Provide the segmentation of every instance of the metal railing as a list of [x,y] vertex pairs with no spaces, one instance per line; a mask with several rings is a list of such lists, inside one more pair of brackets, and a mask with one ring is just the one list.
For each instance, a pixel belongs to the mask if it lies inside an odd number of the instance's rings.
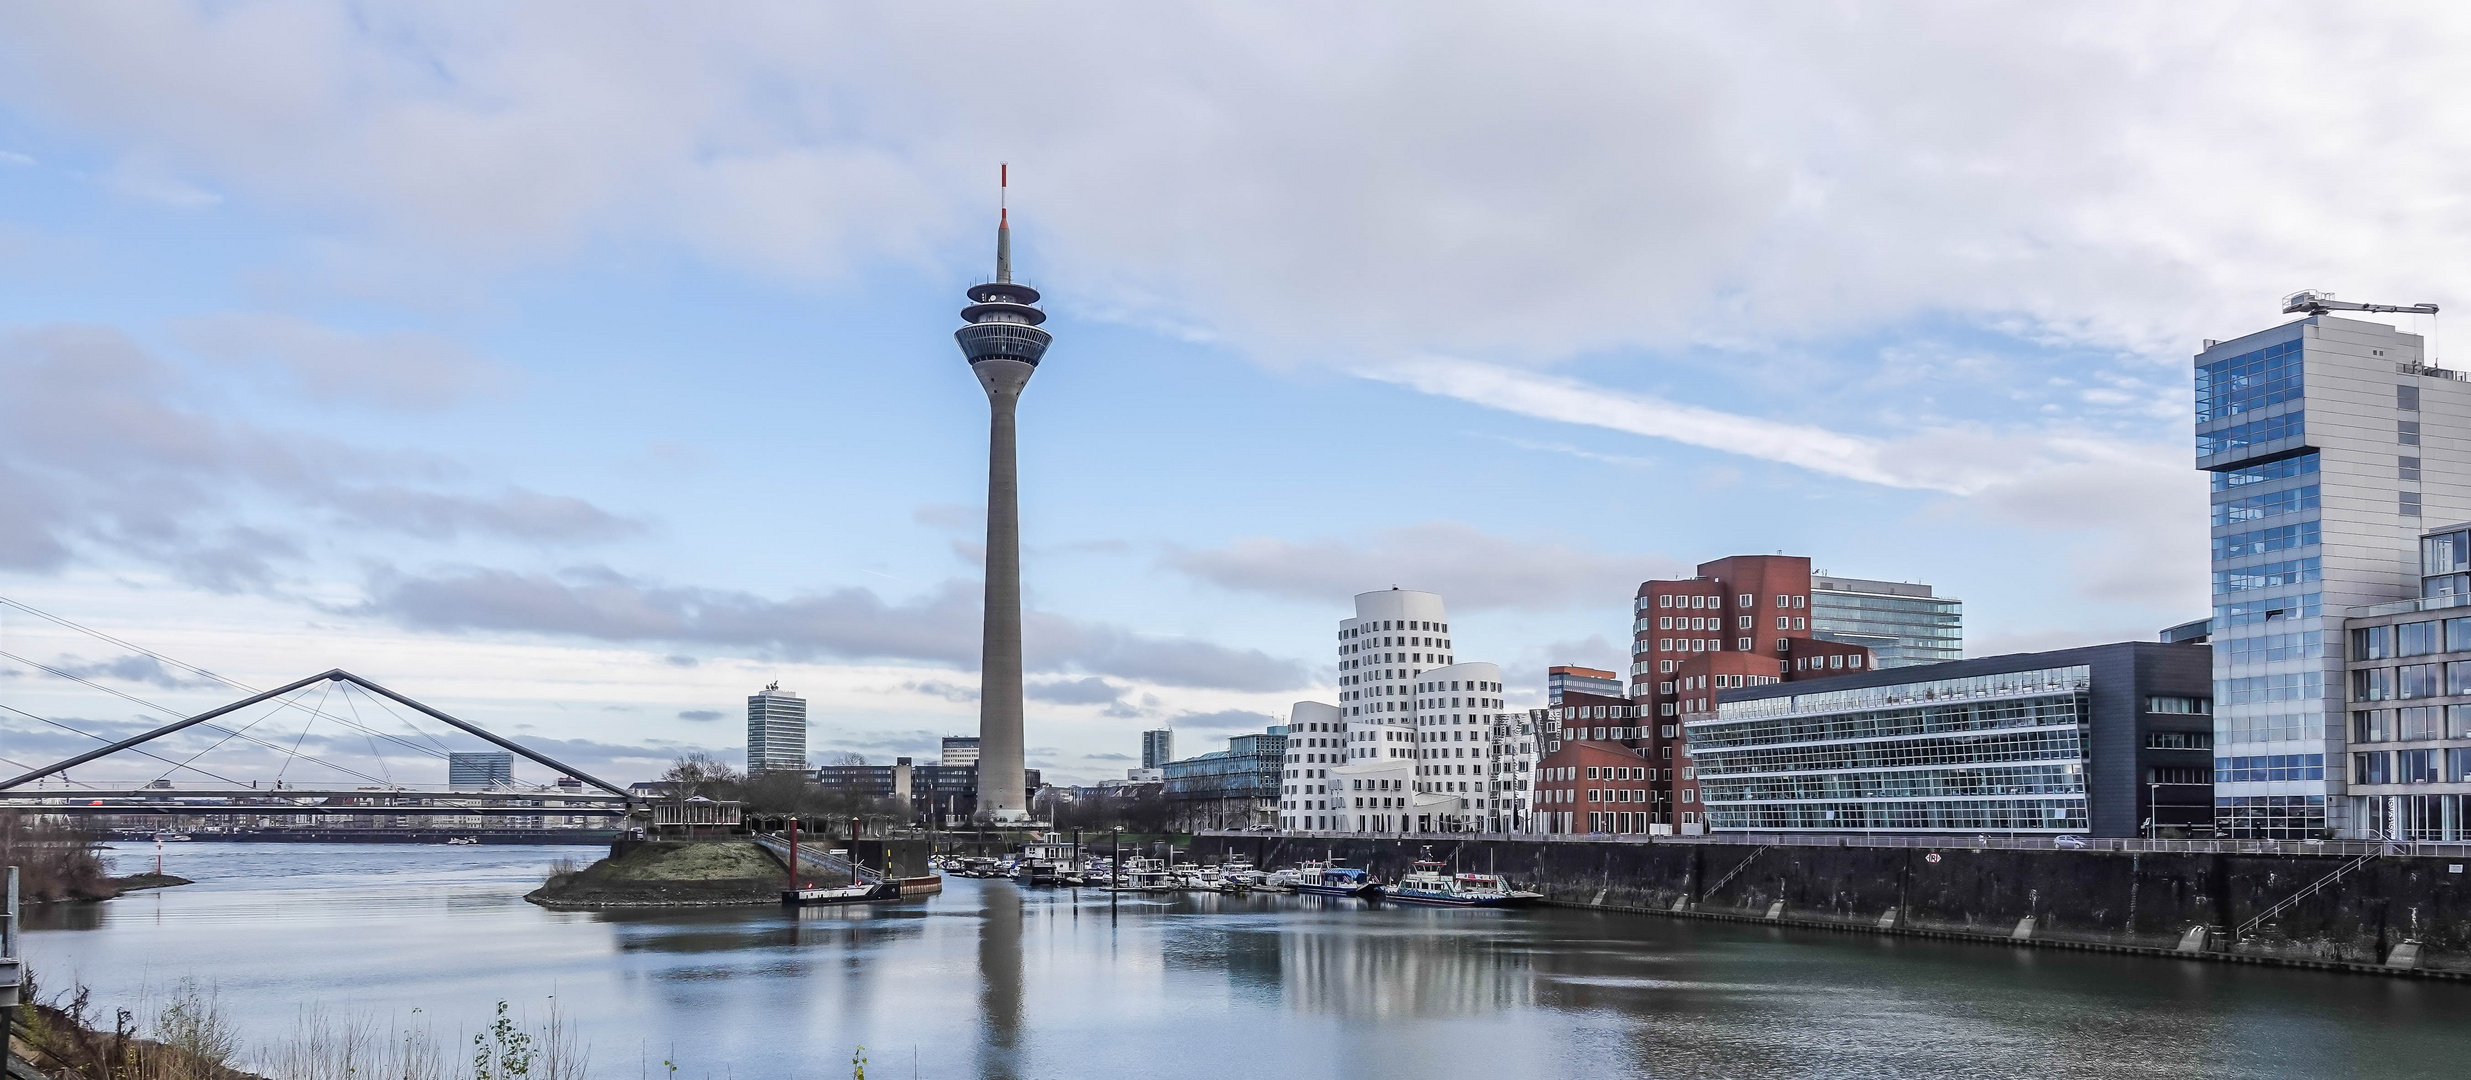
[[2471,842],[2347,840],[2311,841],[2246,840],[2192,840],[2068,837],[2070,844],[2052,836],[2004,836],[1973,834],[1934,834],[1721,832],[1698,835],[1486,833],[1477,832],[1379,833],[1290,831],[1266,834],[1205,829],[1195,835],[1253,838],[1273,837],[1324,840],[1376,839],[1438,841],[1591,843],[1628,845],[1697,844],[1811,847],[2006,850],[2061,850],[2130,853],[2354,857],[2362,855],[2471,859]]
[[[799,862],[849,876],[854,880],[878,885],[888,879],[882,872],[845,858],[831,854],[828,849],[817,849],[802,840],[798,850]],[[757,843],[786,861],[790,847],[785,840],[775,835],[763,834],[755,837]]]
[[2235,941],[2245,937],[2260,926],[2306,899],[2317,894],[2343,877],[2382,856],[2377,854],[2362,854],[2352,859],[2318,880],[2261,912],[2238,926],[2232,936]]

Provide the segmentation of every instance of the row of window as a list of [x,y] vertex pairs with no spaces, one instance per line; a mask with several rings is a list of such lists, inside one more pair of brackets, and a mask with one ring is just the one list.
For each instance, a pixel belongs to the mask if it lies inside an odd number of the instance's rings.
[[1702,783],[1704,801],[1712,803],[1871,799],[1903,799],[1956,797],[2084,794],[2086,788],[2083,767],[2070,763],[2045,763],[2005,767],[1915,772],[1867,772],[1726,779],[1712,778]]
[[[1664,801],[1665,793],[1651,789],[1618,789],[1584,788],[1584,801],[1588,803],[1644,803]],[[1541,804],[1574,804],[1581,801],[1580,789],[1545,789],[1537,792],[1537,801]],[[1696,802],[1698,792],[1693,788],[1683,788],[1679,793],[1679,802],[1687,804]]]
[[2068,697],[1980,702],[1962,702],[1827,714],[1803,714],[1708,726],[1693,730],[1690,737],[1694,752],[1771,744],[1838,741],[1994,731],[2008,729],[2077,725],[2085,714],[2077,698]]
[[1368,633],[1413,630],[1448,633],[1447,624],[1433,621],[1413,620],[1376,620],[1357,627],[1343,629],[1337,634],[1340,641],[1356,638]]
[[2441,620],[2429,620],[2385,626],[2354,628],[2351,633],[2351,659],[2367,660],[2458,651],[2471,651],[2471,617]]
[[[1654,598],[1656,608],[1683,609],[1721,609],[1724,603],[1722,595],[1683,595],[1659,592]],[[1779,609],[1805,609],[1808,605],[1808,597],[1799,595],[1775,594],[1774,606]],[[1736,606],[1744,609],[1756,606],[1755,594],[1743,593],[1736,598]],[[1649,607],[1649,598],[1641,597],[1636,605],[1640,611]]]
[[2057,730],[1905,740],[1890,742],[1793,746],[1727,751],[1720,754],[1693,746],[1692,753],[1703,775],[1804,771],[1839,771],[1937,766],[1989,765],[2016,762],[2084,759],[2084,746],[2079,728]]
[[2440,663],[2409,664],[2396,667],[2360,669],[2351,672],[2351,700],[2361,702],[2413,699],[2455,695],[2471,694],[2471,660]]
[[2217,782],[2258,782],[2321,781],[2325,779],[2325,754],[2302,754],[2219,757],[2215,759],[2214,775]]
[[2212,588],[2215,593],[2284,587],[2322,580],[2321,558],[2312,556],[2300,559],[2213,572]]
[[2276,795],[2272,796],[2217,796],[2215,802],[2216,835],[2234,839],[2304,840],[2321,837],[2327,828],[2325,797],[2321,795]]
[[2226,660],[2233,667],[2291,659],[2319,658],[2324,655],[2324,632],[2312,631],[2265,635],[2227,640],[2214,639],[2212,646],[2217,663]]
[[2324,695],[2324,672],[2309,671],[2222,679],[2217,681],[2217,693],[2223,706],[2236,706],[2283,701],[2322,699]]
[[2248,531],[2214,538],[2212,556],[2216,562],[2314,546],[2321,544],[2321,522],[2308,521]]
[[2294,596],[2261,598],[2214,604],[2213,634],[2225,634],[2233,628],[2285,619],[2314,619],[2322,616],[2322,593],[2312,591]]
[[2090,827],[2084,799],[2063,797],[1876,804],[1765,804],[1711,805],[1706,812],[1710,828],[1773,831],[1796,830],[1854,830],[1966,832],[2017,831],[2083,831]]
[[2214,472],[2211,477],[2211,489],[2216,491],[2320,472],[2320,455],[2316,452],[2311,452],[2264,464],[2244,466]]
[[2305,431],[2304,410],[2228,427],[2211,433],[2202,433],[2197,436],[2197,453],[2199,457],[2212,457],[2302,435]]
[[2418,741],[2445,738],[2471,738],[2471,705],[2458,704],[2449,706],[2419,706],[2396,709],[2359,710],[2352,712],[2352,742]]
[[2352,783],[2366,785],[2471,782],[2471,748],[2455,748],[2357,752],[2352,754],[2353,764]]
[[2320,504],[2320,487],[2315,484],[2213,503],[2211,524],[2216,527],[2318,509]]

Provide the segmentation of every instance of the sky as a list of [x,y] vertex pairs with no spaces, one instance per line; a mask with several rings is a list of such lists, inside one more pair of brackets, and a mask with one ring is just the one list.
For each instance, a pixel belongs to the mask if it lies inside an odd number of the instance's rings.
[[[0,7],[0,598],[0,743],[0,760],[35,764],[336,666],[625,782],[696,749],[739,760],[745,696],[776,680],[811,701],[810,755],[933,756],[939,736],[974,733],[987,406],[950,338],[966,286],[990,275],[998,162],[1009,162],[1016,270],[1044,292],[1055,342],[1020,410],[1030,764],[1058,782],[1121,776],[1147,727],[1172,726],[1186,755],[1332,695],[1335,627],[1356,592],[1400,586],[1444,595],[1460,658],[1501,663],[1514,705],[1541,704],[1547,664],[1623,667],[1636,585],[1732,553],[1792,552],[1837,575],[1926,582],[1963,601],[1969,655],[2137,639],[2206,612],[2204,496],[2192,463],[2189,358],[2204,342],[2274,326],[2286,292],[2453,307],[2471,286],[2471,8],[2367,4],[762,4],[131,3]],[[200,733],[181,745],[242,780],[285,770],[282,742],[386,757],[371,729],[268,708],[256,744]],[[94,782],[174,774],[137,758],[80,772]],[[435,784],[443,766],[398,758],[380,767]]]

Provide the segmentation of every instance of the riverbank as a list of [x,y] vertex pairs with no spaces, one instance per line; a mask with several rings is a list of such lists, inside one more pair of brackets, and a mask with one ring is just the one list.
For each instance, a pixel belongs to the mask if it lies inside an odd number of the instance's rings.
[[606,857],[580,869],[555,868],[542,886],[523,896],[526,901],[551,910],[591,910],[734,906],[779,903],[787,872],[785,865],[754,842],[732,841],[646,842],[627,845],[621,854]]
[[1500,872],[1559,906],[2008,944],[2385,974],[2471,978],[2471,880],[2461,857],[2388,856],[2364,858],[2275,853],[2015,849],[1974,846],[1954,836],[1942,847],[1769,845],[1700,840],[1659,843],[1578,838],[1302,837],[1221,834],[1196,837],[1195,860],[1242,854],[1269,868],[1330,856],[1384,878],[1396,878],[1423,854],[1470,869]]

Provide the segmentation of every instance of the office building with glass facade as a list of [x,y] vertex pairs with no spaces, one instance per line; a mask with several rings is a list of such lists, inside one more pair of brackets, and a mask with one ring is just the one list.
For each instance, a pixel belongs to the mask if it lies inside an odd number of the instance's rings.
[[2209,628],[2215,666],[2216,824],[2222,835],[2237,838],[2366,837],[2378,829],[2350,785],[2345,617],[2420,594],[2419,539],[2425,522],[2471,519],[2470,388],[2458,373],[2424,366],[2421,337],[2381,324],[2317,315],[2228,341],[2211,342],[2195,358],[2196,467],[2211,474],[2211,616]]
[[1547,698],[1550,704],[1561,705],[1565,693],[1576,693],[1602,697],[1623,698],[1628,695],[1628,685],[1622,676],[1615,672],[1576,666],[1558,665],[1548,668]]
[[480,751],[476,752],[449,752],[448,757],[448,788],[455,790],[488,790],[509,787],[513,783],[512,771],[513,753],[506,751]]
[[1273,825],[1277,822],[1288,739],[1287,727],[1274,725],[1268,732],[1231,737],[1228,749],[1163,764],[1163,796],[1170,802],[1173,826],[1182,830],[1237,829]]
[[1962,600],[1935,595],[1931,585],[1813,575],[1810,584],[1810,636],[1816,639],[1869,647],[1877,667],[1883,669],[1953,661],[1963,657]]
[[2084,648],[1983,658],[1722,691],[1713,716],[1684,723],[1702,811],[1710,831],[1873,831],[2034,834],[2074,833],[2113,837],[2183,833],[2211,824],[2211,658],[2208,645],[2130,642]]
[[776,681],[748,699],[748,741],[746,771],[751,774],[771,770],[802,770],[806,768],[807,712],[805,699],[779,689]]
[[1142,732],[1142,769],[1160,769],[1173,760],[1173,733],[1171,729],[1153,729]]
[[2433,529],[2420,539],[2422,598],[2367,608],[2347,621],[2345,687],[2349,700],[2348,763],[2328,762],[2328,768],[2348,768],[2347,800],[2362,835],[2401,841],[2463,841],[2471,838],[2471,690],[2471,523]]

